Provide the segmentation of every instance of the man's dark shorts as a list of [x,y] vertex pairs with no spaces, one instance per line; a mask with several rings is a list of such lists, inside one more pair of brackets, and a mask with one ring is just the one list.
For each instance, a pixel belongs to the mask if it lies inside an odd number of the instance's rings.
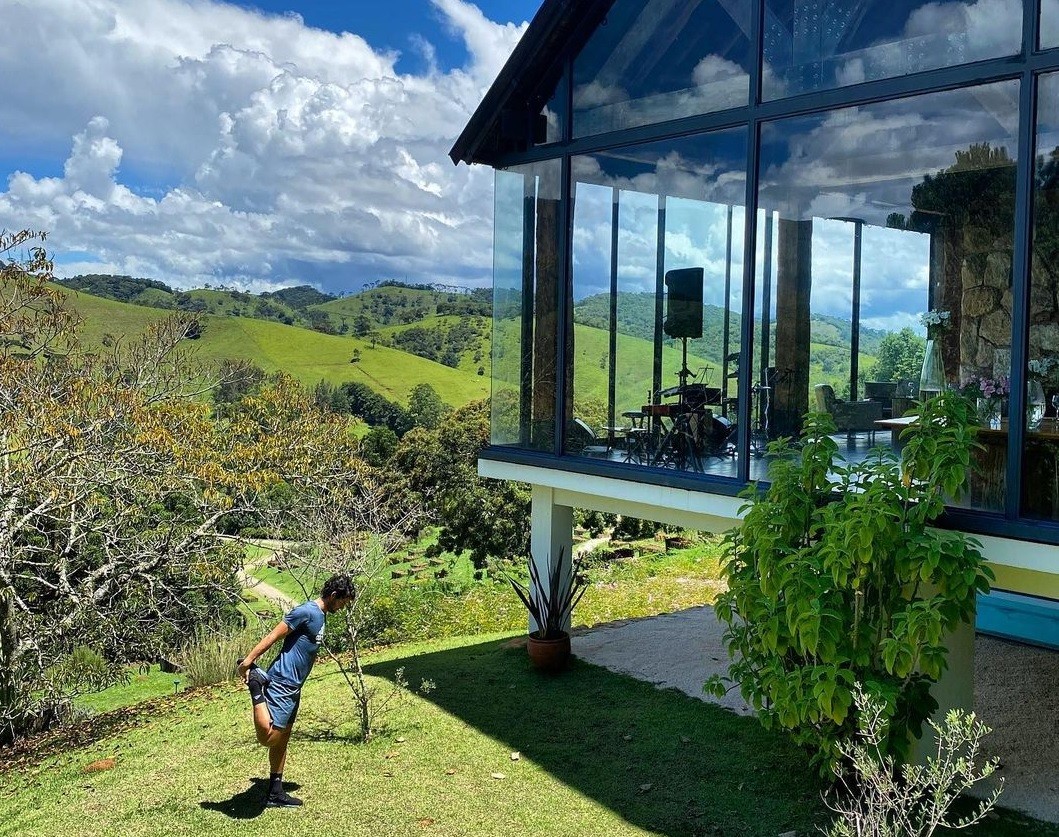
[[266,705],[269,711],[273,728],[281,729],[289,729],[296,719],[300,703],[300,690],[291,691],[278,684],[270,681],[263,690]]

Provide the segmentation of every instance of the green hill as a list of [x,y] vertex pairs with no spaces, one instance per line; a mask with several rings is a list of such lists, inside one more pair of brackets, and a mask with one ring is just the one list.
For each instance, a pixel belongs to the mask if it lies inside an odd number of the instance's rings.
[[491,289],[475,289],[469,292],[446,291],[423,287],[389,284],[364,290],[358,293],[311,306],[309,311],[327,314],[336,332],[363,336],[373,329],[389,326],[415,323],[437,315],[491,317]]
[[[284,370],[309,386],[323,380],[336,385],[352,380],[365,383],[391,400],[406,403],[410,390],[418,383],[430,383],[447,403],[458,406],[488,395],[488,378],[458,370],[379,344],[373,348],[369,340],[323,334],[315,331],[252,318],[204,314],[200,317],[204,327],[203,335],[195,344],[202,361],[217,362],[226,358],[250,360],[269,372]],[[84,317],[83,334],[89,344],[100,343],[106,334],[118,336],[137,332],[170,312],[109,300],[83,293],[67,291],[71,307]],[[351,362],[355,351],[359,356],[358,362]]]
[[472,374],[489,375],[490,340],[491,322],[487,317],[462,315],[429,315],[413,323],[381,327],[373,333],[385,344]]
[[[258,295],[214,287],[176,293],[160,282],[129,277],[85,276],[66,281],[66,286],[81,285],[89,292],[75,295],[86,315],[86,333],[91,340],[138,330],[165,310],[181,310],[199,314],[206,329],[199,343],[203,359],[237,358],[252,361],[268,371],[285,370],[306,383],[360,381],[386,397],[403,403],[415,383],[430,382],[446,402],[456,405],[488,395],[491,361],[491,289],[477,289],[468,293],[391,283],[337,299],[306,286]],[[655,302],[652,294],[627,292],[617,299],[618,349],[616,363],[617,412],[644,404],[651,386]],[[607,332],[610,302],[606,295],[594,295],[575,303],[575,399],[586,411],[597,415],[607,399],[609,348]],[[829,381],[841,395],[848,389],[850,322],[816,315],[811,322],[810,385]],[[722,362],[724,309],[708,305],[704,306],[703,337],[689,341],[689,367],[695,375],[705,368],[707,385],[720,387],[726,371]],[[667,337],[663,344],[663,388],[677,384],[681,342]],[[874,354],[885,332],[861,328],[860,370],[867,374],[875,362]],[[516,380],[517,351],[505,359],[500,351],[500,382]],[[740,316],[729,313],[730,351],[738,350]]]

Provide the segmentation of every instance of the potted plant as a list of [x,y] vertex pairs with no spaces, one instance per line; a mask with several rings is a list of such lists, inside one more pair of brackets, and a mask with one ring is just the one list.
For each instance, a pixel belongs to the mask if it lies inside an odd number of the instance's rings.
[[570,636],[566,629],[573,609],[580,600],[587,588],[587,582],[582,573],[582,564],[579,557],[573,557],[568,574],[563,572],[563,553],[561,550],[557,562],[548,562],[547,578],[543,578],[537,564],[531,557],[529,562],[530,578],[528,586],[509,576],[508,580],[530,614],[537,629],[529,634],[527,644],[528,652],[534,667],[541,671],[556,672],[566,667],[570,658]]

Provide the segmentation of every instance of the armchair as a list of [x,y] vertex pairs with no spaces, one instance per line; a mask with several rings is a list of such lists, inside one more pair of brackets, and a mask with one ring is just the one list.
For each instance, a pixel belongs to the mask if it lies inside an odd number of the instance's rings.
[[897,394],[898,383],[894,381],[866,381],[864,385],[864,397],[869,400],[876,401],[882,405],[882,418],[893,418],[893,401]]
[[869,432],[873,439],[876,428],[874,422],[883,418],[883,407],[880,402],[869,399],[858,401],[844,401],[836,398],[833,387],[826,384],[821,384],[814,387],[817,411],[829,413],[833,418],[837,430],[852,434],[858,432]]

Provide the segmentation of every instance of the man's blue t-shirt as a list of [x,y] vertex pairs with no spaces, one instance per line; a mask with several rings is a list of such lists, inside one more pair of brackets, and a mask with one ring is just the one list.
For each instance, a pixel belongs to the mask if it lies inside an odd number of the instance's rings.
[[269,680],[271,684],[284,687],[284,691],[293,692],[299,690],[309,676],[324,636],[325,615],[316,601],[309,601],[292,609],[283,619],[290,630],[284,639],[282,650],[268,671]]

